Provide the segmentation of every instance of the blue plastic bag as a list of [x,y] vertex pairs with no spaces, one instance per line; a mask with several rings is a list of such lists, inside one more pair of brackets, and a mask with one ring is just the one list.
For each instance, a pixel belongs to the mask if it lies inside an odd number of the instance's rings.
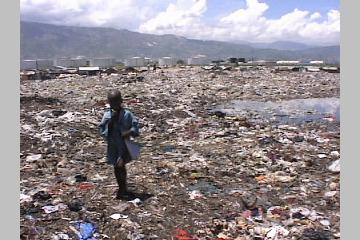
[[79,240],[95,240],[97,239],[93,237],[93,233],[94,234],[96,229],[94,224],[93,224],[89,222],[84,222],[86,223],[77,223],[76,226],[79,231],[78,234]]

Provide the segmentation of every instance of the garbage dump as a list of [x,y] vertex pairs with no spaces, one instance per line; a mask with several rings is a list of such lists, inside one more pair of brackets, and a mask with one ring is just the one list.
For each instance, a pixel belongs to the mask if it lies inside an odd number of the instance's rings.
[[[248,69],[244,71],[235,68],[211,71],[197,67],[183,68],[169,68],[158,71],[141,72],[132,77],[131,72],[117,75],[91,76],[67,75],[44,81],[37,80],[21,81],[20,89],[21,115],[20,191],[21,239],[214,239],[238,240],[253,239],[340,239],[340,133],[339,110],[340,82],[338,73],[318,72],[275,72],[266,67]],[[135,193],[136,199],[129,201],[115,199],[117,186],[112,167],[106,164],[106,142],[99,136],[98,126],[107,103],[106,98],[107,91],[115,88],[122,92],[125,106],[129,107],[139,118],[141,135],[137,140],[141,146],[141,157],[128,164],[129,189]]]

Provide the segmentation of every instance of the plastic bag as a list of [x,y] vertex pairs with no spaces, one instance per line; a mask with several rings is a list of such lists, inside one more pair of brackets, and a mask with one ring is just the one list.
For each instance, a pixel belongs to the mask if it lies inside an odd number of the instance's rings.
[[138,144],[133,141],[129,139],[125,139],[125,143],[127,147],[131,160],[137,160],[140,156],[140,148],[139,144]]

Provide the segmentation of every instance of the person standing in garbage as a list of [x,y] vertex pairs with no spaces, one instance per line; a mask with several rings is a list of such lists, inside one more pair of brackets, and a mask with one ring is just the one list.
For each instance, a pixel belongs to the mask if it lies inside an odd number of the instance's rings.
[[130,162],[131,158],[126,146],[125,139],[126,138],[139,136],[138,120],[137,119],[130,110],[123,108],[122,103],[122,97],[120,91],[116,90],[113,90],[109,92],[107,97],[110,108],[104,114],[101,122],[99,126],[101,135],[107,140],[107,159],[108,163],[114,166],[114,172],[119,188],[116,195],[117,199],[130,200],[134,198],[133,194],[127,191],[127,177],[126,164]]

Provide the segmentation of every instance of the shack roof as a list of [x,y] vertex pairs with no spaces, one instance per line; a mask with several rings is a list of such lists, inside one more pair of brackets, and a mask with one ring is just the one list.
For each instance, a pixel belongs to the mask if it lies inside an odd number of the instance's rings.
[[79,71],[98,71],[101,69],[98,67],[79,67]]

